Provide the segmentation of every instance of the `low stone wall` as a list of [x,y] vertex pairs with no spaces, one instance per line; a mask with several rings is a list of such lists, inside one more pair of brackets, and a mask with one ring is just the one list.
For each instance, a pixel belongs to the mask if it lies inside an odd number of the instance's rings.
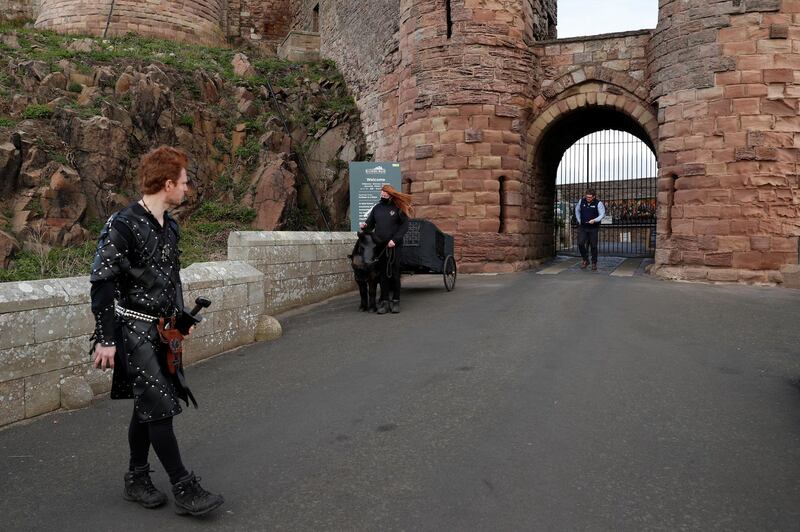
[[356,239],[355,234],[348,232],[232,232],[228,241],[228,259],[245,261],[265,275],[265,313],[272,314],[323,300],[334,295],[353,290],[355,285],[351,266],[347,256],[351,251]]
[[[94,318],[90,309],[88,277],[70,278],[0,284],[0,426],[59,409],[67,398],[62,397],[62,385],[76,376],[88,383],[94,395],[110,390],[111,371],[92,370],[89,339],[94,327]],[[254,341],[257,319],[264,311],[264,275],[244,262],[223,262],[193,264],[182,271],[186,304],[192,307],[196,297],[201,295],[212,300],[212,306],[203,313],[204,320],[185,345],[187,364]]]
[[279,45],[277,51],[279,58],[290,61],[316,61],[320,59],[320,35],[316,33],[296,31],[291,31]]
[[[348,255],[355,241],[354,233],[292,232],[234,232],[229,237],[229,261],[193,264],[181,271],[186,305],[192,307],[198,295],[212,300],[212,306],[203,312],[204,320],[185,344],[185,362],[189,364],[254,341],[259,317],[322,300],[355,288]],[[65,391],[76,387],[90,396],[110,391],[111,372],[91,369],[90,338],[95,320],[91,312],[88,276],[0,284],[0,426],[55,410],[70,405],[71,395]]]

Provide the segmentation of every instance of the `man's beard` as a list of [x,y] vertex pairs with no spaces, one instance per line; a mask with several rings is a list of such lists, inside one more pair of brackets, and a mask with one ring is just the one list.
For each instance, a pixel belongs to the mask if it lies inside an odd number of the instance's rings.
[[168,199],[166,200],[166,204],[171,208],[176,208],[183,204],[186,200],[185,196],[183,196],[178,200],[176,201]]

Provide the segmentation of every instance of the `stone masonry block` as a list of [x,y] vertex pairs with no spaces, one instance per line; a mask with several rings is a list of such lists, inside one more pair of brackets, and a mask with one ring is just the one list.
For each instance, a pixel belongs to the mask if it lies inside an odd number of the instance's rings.
[[483,141],[483,130],[470,128],[465,130],[464,135],[464,143],[475,143]]
[[25,387],[24,391],[25,399],[25,417],[28,418],[56,410],[60,407],[60,392],[59,385],[61,378],[64,376],[62,371],[55,371],[36,375],[29,376],[24,379]]
[[214,313],[213,329],[215,332],[211,334],[237,329],[239,325],[239,315],[242,309],[231,309],[227,310],[219,310]]
[[109,392],[111,388],[113,371],[96,369],[89,366],[85,372],[84,376],[95,395]]
[[43,343],[55,340],[90,334],[94,331],[94,317],[88,304],[68,305],[33,311],[35,317],[34,330],[36,343]]
[[746,12],[763,12],[778,11],[780,10],[781,0],[745,0],[744,3]]
[[424,145],[420,145],[415,147],[415,159],[425,159],[433,157],[434,150],[433,145],[429,144]]
[[60,400],[63,407],[70,410],[85,407],[89,405],[94,395],[90,386],[86,379],[83,376],[74,375],[66,377],[62,380],[60,388]]
[[222,278],[225,285],[229,285],[256,281],[262,278],[262,274],[252,266],[242,261],[224,261],[212,263],[214,267]]
[[24,379],[18,379],[8,382],[0,382],[0,426],[1,426],[23,419],[25,416]]
[[196,290],[220,287],[223,285],[223,281],[218,275],[216,270],[212,267],[210,263],[195,263],[186,268],[182,269],[181,274],[181,279],[185,290]]
[[201,321],[195,328],[191,335],[192,338],[205,336],[211,334],[215,332],[214,327],[214,312],[208,310],[200,313]]
[[219,310],[237,309],[248,305],[248,290],[247,283],[243,283],[241,284],[231,285],[224,287],[222,304]]
[[247,283],[248,291],[248,305],[263,304],[265,300],[264,295],[264,287],[263,283],[254,282],[256,283]]
[[355,234],[353,238],[344,244],[338,243],[327,243],[317,246],[316,255],[317,260],[336,260],[344,258],[351,252],[356,239]]
[[769,39],[787,39],[789,35],[789,28],[788,24],[771,24],[770,26]]
[[223,337],[218,333],[197,338],[193,337],[186,340],[184,344],[184,363],[188,365],[212,356],[222,351],[223,345]]
[[90,304],[90,294],[91,284],[88,277],[74,277],[72,278],[62,278],[56,280],[67,296],[67,302],[72,305],[85,304]]
[[202,312],[204,313],[211,312],[222,307],[224,296],[224,288],[220,286],[212,288],[204,288],[188,290],[184,291],[184,305],[190,310],[194,307],[196,298],[199,297],[203,297],[211,300],[211,305],[208,310]]
[[314,262],[297,262],[278,265],[272,267],[265,273],[271,281],[277,281],[289,279],[303,278],[310,277],[318,267],[320,263]]
[[0,314],[0,350],[32,344],[34,341],[34,331],[35,315],[37,311],[23,311],[21,312],[12,312]]
[[245,332],[254,336],[258,319],[263,314],[256,314],[256,310],[251,310],[249,306],[241,315],[239,321],[239,331]]
[[56,279],[35,281],[0,283],[0,313],[15,312],[67,304],[67,295]]
[[89,341],[87,336],[76,337],[22,347],[0,350],[0,382],[7,381],[82,364],[89,361]]

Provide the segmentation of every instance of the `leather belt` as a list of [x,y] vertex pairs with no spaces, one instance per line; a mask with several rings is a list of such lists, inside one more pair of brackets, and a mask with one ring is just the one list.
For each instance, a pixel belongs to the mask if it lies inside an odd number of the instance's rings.
[[142,321],[152,322],[156,322],[160,319],[158,317],[149,315],[144,313],[124,308],[117,303],[115,303],[115,313],[119,316],[127,318],[136,319]]

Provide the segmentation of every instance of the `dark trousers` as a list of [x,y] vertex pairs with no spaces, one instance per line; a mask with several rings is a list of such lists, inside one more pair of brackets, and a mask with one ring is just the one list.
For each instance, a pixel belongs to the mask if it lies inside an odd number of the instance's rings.
[[394,248],[387,248],[380,262],[380,275],[379,279],[380,287],[380,301],[386,301],[390,300],[400,301],[400,289],[401,285],[400,278],[400,246]]
[[134,411],[129,427],[130,463],[130,470],[148,465],[148,457],[151,444],[173,484],[186,477],[188,473],[182,462],[178,445],[173,428],[173,418],[170,417],[150,422],[139,422]]
[[578,247],[583,260],[588,262],[589,258],[589,249],[591,252],[591,262],[596,264],[598,256],[598,240],[599,226],[590,226],[580,225],[578,233]]

